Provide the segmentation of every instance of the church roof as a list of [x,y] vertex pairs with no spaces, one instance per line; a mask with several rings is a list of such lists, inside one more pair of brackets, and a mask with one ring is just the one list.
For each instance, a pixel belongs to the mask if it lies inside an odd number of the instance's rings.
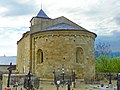
[[49,18],[43,10],[41,9],[37,15],[36,17],[49,19]]
[[66,23],[59,23],[59,24],[52,26],[43,30],[43,31],[54,30],[83,30],[83,28],[72,26]]

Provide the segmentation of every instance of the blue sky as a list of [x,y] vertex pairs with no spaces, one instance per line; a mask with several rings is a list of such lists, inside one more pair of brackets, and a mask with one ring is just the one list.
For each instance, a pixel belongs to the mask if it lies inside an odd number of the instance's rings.
[[3,56],[4,54],[8,56],[16,56],[17,54],[17,41],[21,38],[23,33],[29,30],[30,24],[30,22],[29,22],[32,17],[37,15],[37,14],[41,8],[41,1],[42,3],[42,8],[50,18],[54,18],[53,19],[60,16],[64,16],[68,18],[76,23],[90,31],[95,32],[98,36],[96,39],[96,43],[99,42],[106,42],[110,43],[111,47],[113,51],[120,51],[120,6],[120,0],[75,0],[30,0],[1,0],[0,3],[0,48],[0,56]]

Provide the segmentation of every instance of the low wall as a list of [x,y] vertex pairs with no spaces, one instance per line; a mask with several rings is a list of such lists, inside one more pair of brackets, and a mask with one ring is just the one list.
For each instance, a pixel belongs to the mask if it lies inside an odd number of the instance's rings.
[[[102,80],[109,79],[109,75],[108,77],[109,73],[96,73],[95,78],[95,80]],[[111,73],[113,81],[115,79],[117,79],[117,73]]]
[[[10,83],[12,85],[16,83],[14,82],[18,82],[18,84],[22,84],[24,82],[25,74],[11,74]],[[2,79],[3,85],[7,85],[8,75],[9,74],[3,74],[3,75]]]

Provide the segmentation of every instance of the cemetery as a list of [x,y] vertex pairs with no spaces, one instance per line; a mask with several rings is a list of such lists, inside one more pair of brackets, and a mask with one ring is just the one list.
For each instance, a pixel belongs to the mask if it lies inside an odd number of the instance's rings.
[[101,75],[104,75],[104,79],[98,80],[98,78],[94,79],[95,80],[90,80],[86,81],[82,79],[78,79],[76,74],[75,71],[70,71],[64,68],[64,66],[63,64],[60,70],[53,70],[53,79],[48,79],[35,77],[32,73],[28,72],[28,74],[27,75],[23,74],[12,74],[12,67],[10,62],[10,67],[8,69],[9,73],[7,74],[5,74],[1,77],[0,82],[1,90],[120,90],[120,73],[116,74],[117,73],[111,74],[113,73],[105,73]]

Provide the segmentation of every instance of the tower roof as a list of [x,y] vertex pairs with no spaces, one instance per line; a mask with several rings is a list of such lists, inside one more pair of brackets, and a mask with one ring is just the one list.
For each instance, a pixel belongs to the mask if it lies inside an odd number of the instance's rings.
[[37,15],[36,17],[43,18],[50,19],[45,13],[45,12],[41,9]]

